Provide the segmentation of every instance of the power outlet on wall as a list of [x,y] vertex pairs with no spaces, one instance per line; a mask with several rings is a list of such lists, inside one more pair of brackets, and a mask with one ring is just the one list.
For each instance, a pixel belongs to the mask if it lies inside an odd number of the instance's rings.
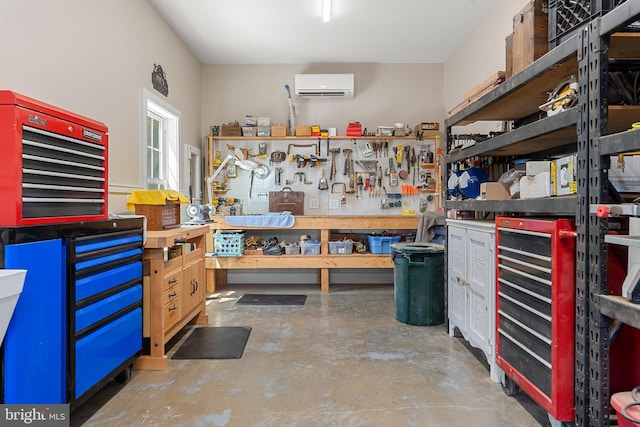
[[310,198],[309,201],[309,208],[312,209],[318,209],[319,207],[319,199],[317,198]]
[[330,209],[339,209],[340,205],[340,201],[339,198],[334,197],[330,197],[328,203],[329,210]]

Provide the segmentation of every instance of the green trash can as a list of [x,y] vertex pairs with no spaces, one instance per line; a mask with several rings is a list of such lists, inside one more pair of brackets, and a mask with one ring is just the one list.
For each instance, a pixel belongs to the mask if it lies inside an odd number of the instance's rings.
[[394,262],[394,292],[396,311],[396,319],[401,322],[412,325],[421,326],[430,326],[444,323],[444,245],[429,243],[397,243],[391,245],[391,251]]

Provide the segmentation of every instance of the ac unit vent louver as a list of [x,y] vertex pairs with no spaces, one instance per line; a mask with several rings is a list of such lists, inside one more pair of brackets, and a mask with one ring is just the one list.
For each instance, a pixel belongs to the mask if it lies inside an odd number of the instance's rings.
[[354,95],[354,74],[295,74],[295,93],[297,97],[310,98],[352,98]]

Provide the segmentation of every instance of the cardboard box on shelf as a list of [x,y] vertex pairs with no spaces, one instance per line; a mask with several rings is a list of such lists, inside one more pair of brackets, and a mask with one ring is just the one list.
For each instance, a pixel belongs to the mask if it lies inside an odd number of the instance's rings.
[[505,200],[510,198],[509,185],[499,182],[486,182],[480,184],[480,199],[485,200]]
[[295,136],[300,136],[304,137],[311,136],[311,126],[296,126],[295,131]]
[[272,125],[271,128],[271,136],[274,137],[282,137],[286,136],[286,126],[282,125]]

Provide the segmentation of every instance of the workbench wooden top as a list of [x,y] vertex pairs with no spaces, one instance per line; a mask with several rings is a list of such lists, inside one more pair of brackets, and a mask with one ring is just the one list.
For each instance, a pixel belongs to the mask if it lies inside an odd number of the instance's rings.
[[[314,216],[304,215],[302,216],[295,216],[295,224],[289,229],[342,229],[346,228],[351,229],[411,229],[417,227],[421,216],[416,215],[412,216],[398,215],[390,216]],[[258,229],[266,227],[236,226],[232,226],[227,224],[224,216],[213,216],[215,222],[208,224],[210,228],[214,230],[221,229]]]

